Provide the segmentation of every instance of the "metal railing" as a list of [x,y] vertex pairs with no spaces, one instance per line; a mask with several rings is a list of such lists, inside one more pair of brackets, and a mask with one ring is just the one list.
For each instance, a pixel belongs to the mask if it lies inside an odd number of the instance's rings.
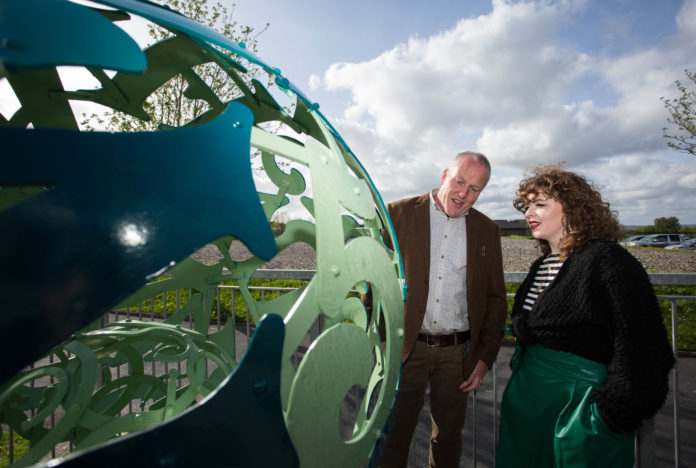
[[[464,436],[464,446],[462,466],[493,466],[495,462],[495,448],[497,444],[499,405],[502,394],[500,390],[506,383],[510,373],[505,371],[510,353],[501,352],[492,371],[481,389],[472,393]],[[658,299],[671,301],[672,340],[674,356],[677,361],[673,372],[671,389],[673,457],[675,467],[695,461],[682,460],[680,440],[679,359],[677,331],[678,333],[678,301],[696,301],[696,296],[658,296]],[[642,429],[637,446],[636,467],[656,467],[655,425],[649,421]],[[260,279],[289,279],[310,281],[314,274],[314,270],[257,270],[253,277]],[[410,466],[422,466],[427,463],[429,428],[416,434],[412,445]],[[696,286],[696,274],[649,274],[652,285],[667,285]],[[163,317],[155,317],[154,306],[150,312],[144,311],[141,304],[137,313],[115,311],[104,316],[101,321],[101,325],[122,319],[157,320]],[[226,291],[232,295],[232,307],[234,307],[238,286],[219,285],[217,295],[217,303],[212,307],[217,313],[217,323],[211,323],[211,327],[219,329],[224,326],[221,322],[221,292]],[[295,288],[286,288],[257,286],[248,289],[261,291],[261,301],[265,301],[268,294],[276,297]],[[527,273],[515,272],[505,272],[505,283],[521,283]],[[251,337],[253,325],[249,317],[247,308],[247,317],[244,324],[235,324],[234,312],[232,312],[232,325],[244,329],[246,336]],[[13,443],[12,430],[3,426],[3,431],[9,432],[9,462],[13,461]],[[321,324],[317,322],[310,334],[317,337],[321,331]],[[179,307],[180,291],[177,291],[176,300]],[[422,422],[429,422],[429,418],[422,417]],[[191,296],[191,290],[183,293]],[[156,372],[153,364],[152,373]],[[166,295],[164,299],[166,310]],[[490,435],[485,434],[490,429]],[[54,449],[53,456],[57,456]],[[428,413],[425,407],[424,414]]]

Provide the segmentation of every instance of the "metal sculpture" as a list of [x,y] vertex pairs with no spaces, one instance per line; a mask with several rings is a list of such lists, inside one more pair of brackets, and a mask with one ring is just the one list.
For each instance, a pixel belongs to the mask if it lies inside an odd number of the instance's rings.
[[[167,8],[140,0],[97,0],[92,7],[63,0],[0,0],[0,80],[10,87],[20,106],[13,115],[0,118],[0,356],[0,422],[31,441],[30,451],[14,465],[35,464],[61,442],[74,444],[76,451],[61,462],[66,466],[129,465],[189,466],[197,458],[211,466],[354,466],[375,460],[397,389],[402,335],[403,286],[399,254],[384,247],[382,231],[397,245],[385,207],[369,176],[342,138],[312,103],[279,72],[237,43]],[[163,127],[157,132],[116,133],[80,131],[70,101],[92,101],[142,120],[150,118],[143,105],[152,92],[178,74],[187,81],[186,97],[205,101],[209,110],[178,128]],[[306,286],[267,302],[256,301],[248,288],[251,276],[269,259],[295,242],[308,242],[316,250],[316,274]],[[232,324],[212,333],[208,327],[218,284],[235,280],[258,328],[243,358],[235,362],[235,332]],[[120,321],[103,328],[85,327],[105,313],[183,287],[193,292],[186,305],[163,322]],[[170,37],[143,49],[114,22],[126,20],[137,15],[172,32]],[[343,441],[337,428],[338,410],[349,389],[357,386],[366,389],[351,437]],[[224,103],[194,70],[207,62],[223,68],[237,92],[237,97]],[[274,239],[268,221],[291,197],[299,197],[312,221],[294,220]],[[64,90],[59,76],[57,66],[84,66],[102,85],[96,89]],[[281,107],[259,80],[246,78],[246,63],[268,73],[283,92],[295,99],[293,115]],[[264,172],[276,188],[273,193],[256,192],[250,160],[250,152],[260,151]],[[223,259],[209,266],[188,256],[209,242],[218,248]],[[325,325],[295,368],[292,359],[317,318]],[[242,241],[254,255],[242,261],[231,258],[228,249],[234,240]],[[146,375],[145,364],[154,362],[179,363],[162,376]],[[200,453],[179,439],[201,435],[213,450]],[[279,168],[279,158],[303,168],[311,177],[312,199],[300,170]],[[375,303],[372,315],[353,292],[365,292],[369,283]],[[292,130],[296,137],[280,136],[264,129],[269,121]],[[52,429],[45,428],[45,419],[59,411],[64,415]],[[187,316],[195,318],[193,331],[180,325]],[[31,369],[26,367],[46,353],[50,357]],[[205,360],[217,364],[210,375],[205,371]]]

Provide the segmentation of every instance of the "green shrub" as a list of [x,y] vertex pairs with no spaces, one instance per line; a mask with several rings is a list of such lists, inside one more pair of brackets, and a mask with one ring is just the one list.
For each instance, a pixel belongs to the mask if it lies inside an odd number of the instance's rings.
[[[160,294],[151,299],[145,300],[139,305],[128,307],[132,318],[147,317],[152,316],[161,317],[165,315],[169,317],[175,314],[177,310],[183,308],[198,291],[192,290],[179,290],[178,295],[176,289],[166,292],[166,310],[165,305],[164,294]],[[238,289],[222,288],[219,295],[219,312],[221,323],[225,323],[232,315],[233,309],[236,322],[247,322],[247,310],[246,303]],[[250,287],[298,288],[304,285],[307,281],[283,279],[271,280],[251,279],[249,283]],[[260,302],[264,294],[261,290],[250,289],[251,297]],[[211,321],[215,322],[218,318],[218,305],[216,300],[212,307]],[[277,292],[266,292],[264,297],[267,301],[276,296]],[[235,286],[237,282],[229,281],[220,284],[227,286]],[[279,291],[280,296],[289,291]],[[234,307],[231,305],[234,297]],[[126,312],[122,309],[121,314]],[[253,318],[249,318],[253,323]]]
[[[678,333],[677,336],[677,342],[679,350],[696,351],[696,300],[676,300],[677,312],[676,316]],[[696,287],[692,286],[655,286],[655,293],[659,296],[696,296]],[[671,316],[672,304],[672,300],[659,300],[662,316],[670,338],[670,343],[672,340],[672,320]]]
[[[29,449],[29,441],[21,437],[15,433],[13,433],[13,459],[16,461],[26,453]],[[6,467],[10,465],[9,456],[9,431],[3,430],[1,439],[0,440],[0,467]]]

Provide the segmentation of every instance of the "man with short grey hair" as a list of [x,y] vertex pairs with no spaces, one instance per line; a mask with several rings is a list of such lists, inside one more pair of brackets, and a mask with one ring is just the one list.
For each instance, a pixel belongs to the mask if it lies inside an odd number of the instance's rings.
[[395,408],[392,431],[386,442],[382,468],[406,467],[409,447],[424,401],[426,387],[430,386],[430,408],[432,427],[430,446],[430,467],[458,467],[462,449],[461,434],[464,425],[468,392],[480,387],[487,372],[492,366],[500,347],[507,310],[499,229],[497,224],[472,207],[489,180],[491,171],[490,164],[484,154],[473,152],[464,152],[457,155],[451,165],[441,173],[441,186],[421,196],[400,200],[387,205],[400,248],[408,290],[404,310],[404,340],[402,352],[403,367],[399,395]]

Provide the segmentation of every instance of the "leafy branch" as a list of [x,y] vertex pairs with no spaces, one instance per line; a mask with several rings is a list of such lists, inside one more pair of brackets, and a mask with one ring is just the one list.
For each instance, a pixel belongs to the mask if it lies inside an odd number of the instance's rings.
[[[677,80],[675,83],[681,94],[678,98],[670,99],[660,98],[671,116],[666,120],[677,127],[677,132],[670,132],[668,127],[663,128],[663,137],[668,140],[667,145],[675,150],[691,154],[696,156],[696,91],[686,88],[688,86]],[[687,70],[684,71],[692,84],[696,84],[696,74]]]

